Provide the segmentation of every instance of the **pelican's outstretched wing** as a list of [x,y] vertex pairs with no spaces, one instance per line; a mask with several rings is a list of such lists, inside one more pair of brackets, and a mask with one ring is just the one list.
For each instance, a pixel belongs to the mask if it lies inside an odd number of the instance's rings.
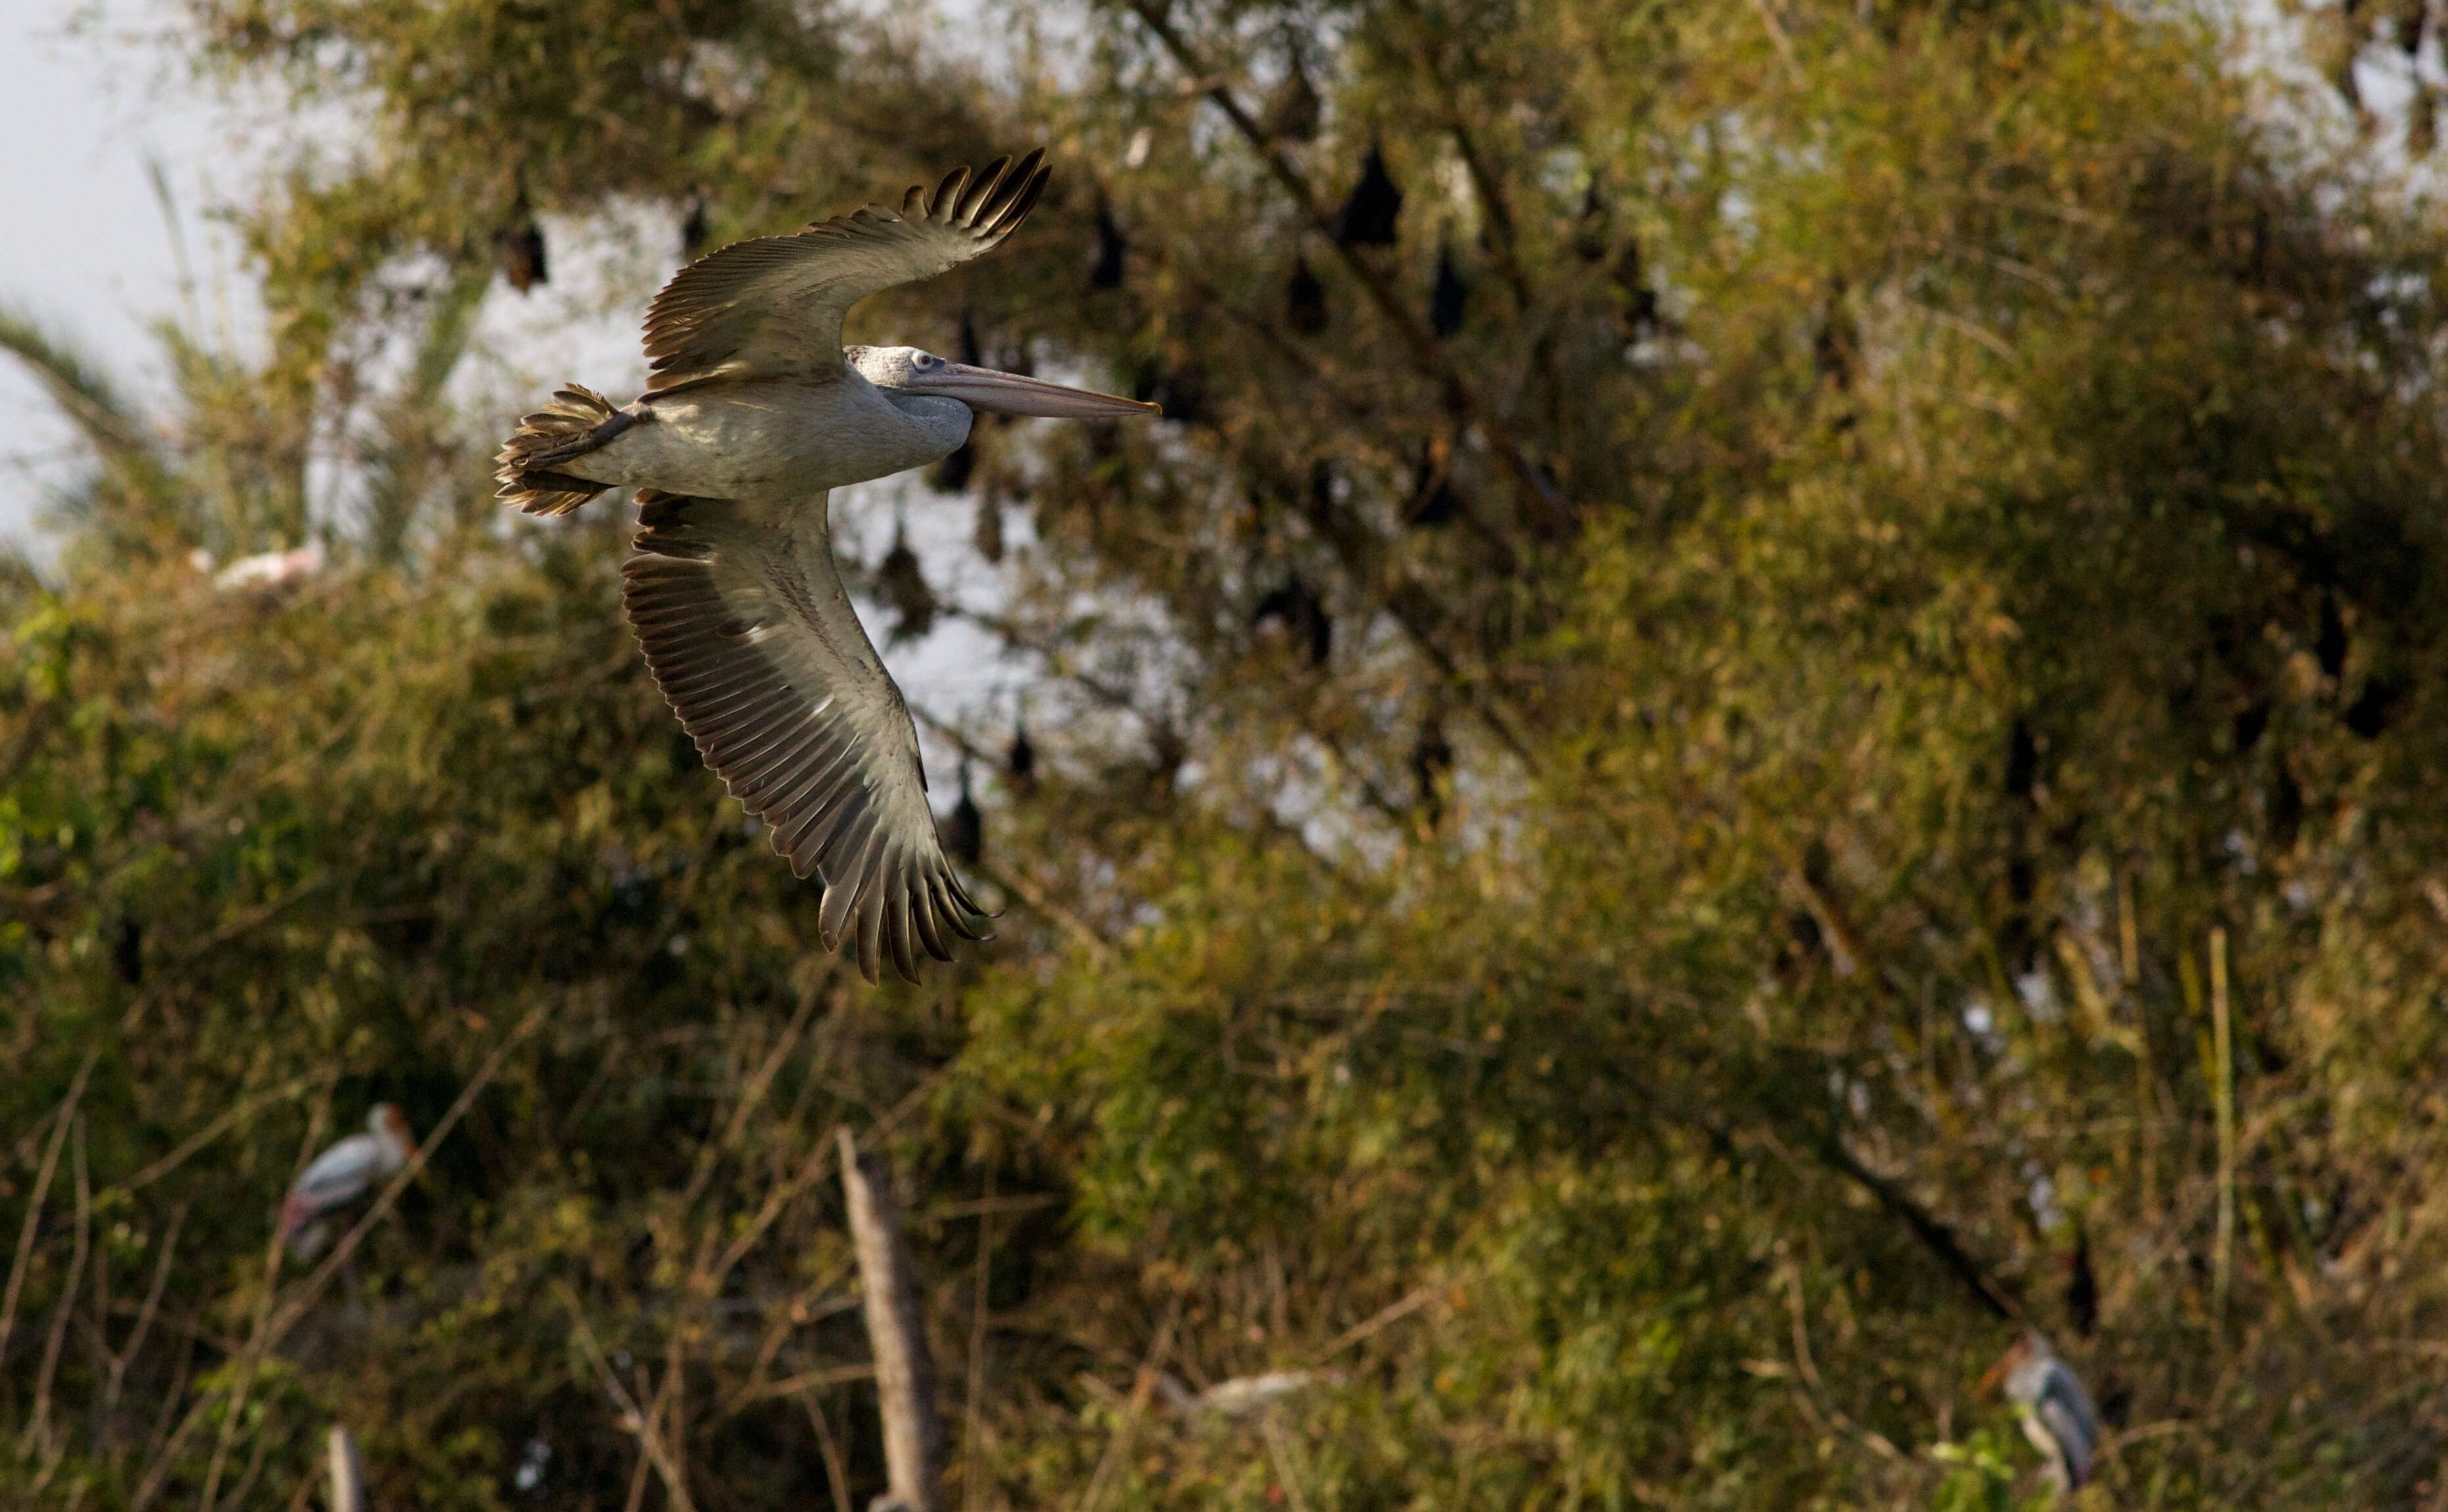
[[773,843],[800,876],[821,873],[820,934],[828,949],[852,937],[861,971],[873,983],[885,959],[914,982],[919,949],[948,962],[952,938],[987,939],[984,917],[944,857],[928,799],[915,731],[901,694],[880,662],[846,594],[831,551],[824,500],[726,501],[641,491],[638,553],[623,565],[625,608],[657,681],[707,762],[741,802],[769,825]]
[[929,198],[922,185],[908,189],[899,213],[873,204],[791,234],[738,241],[692,263],[668,281],[649,308],[643,343],[652,367],[650,393],[712,377],[828,377],[842,373],[841,330],[846,312],[860,299],[890,287],[934,277],[990,249],[1020,225],[1036,203],[1050,172],[1039,148],[1018,162],[997,158],[973,182],[966,166],[949,174]]

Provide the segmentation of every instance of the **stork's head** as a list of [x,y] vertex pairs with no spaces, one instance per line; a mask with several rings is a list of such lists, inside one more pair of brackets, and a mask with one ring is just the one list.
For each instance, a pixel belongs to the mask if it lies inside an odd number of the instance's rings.
[[2024,1401],[2028,1383],[2036,1381],[2041,1372],[2032,1367],[2043,1367],[2055,1357],[2053,1349],[2045,1335],[2036,1330],[2028,1330],[2019,1335],[1985,1374],[1980,1384],[1984,1390],[2003,1388],[2009,1397]]
[[368,1128],[379,1139],[395,1142],[403,1148],[412,1148],[415,1141],[405,1117],[395,1105],[387,1102],[376,1104],[369,1114]]
[[976,411],[1061,418],[1105,419],[1159,412],[1156,405],[973,365],[951,362],[916,347],[846,347],[845,361],[875,387],[904,393],[951,398]]

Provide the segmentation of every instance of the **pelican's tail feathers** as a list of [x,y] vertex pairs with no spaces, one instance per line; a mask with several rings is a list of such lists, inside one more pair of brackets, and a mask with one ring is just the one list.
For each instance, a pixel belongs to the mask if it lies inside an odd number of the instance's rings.
[[557,515],[569,512],[610,487],[557,469],[603,447],[637,423],[637,416],[618,409],[601,394],[573,383],[562,388],[547,406],[525,417],[499,455],[499,498],[529,514]]

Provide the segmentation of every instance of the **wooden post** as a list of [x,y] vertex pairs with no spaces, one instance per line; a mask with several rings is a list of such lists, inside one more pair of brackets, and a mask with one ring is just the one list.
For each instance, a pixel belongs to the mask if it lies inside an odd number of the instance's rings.
[[937,1386],[909,1254],[887,1165],[879,1155],[861,1156],[849,1129],[839,1131],[843,1183],[862,1285],[863,1310],[871,1347],[887,1459],[889,1497],[908,1512],[941,1512],[942,1428],[937,1407]]
[[328,1449],[330,1483],[330,1512],[367,1512],[361,1462],[352,1437],[344,1426],[335,1424],[329,1431]]

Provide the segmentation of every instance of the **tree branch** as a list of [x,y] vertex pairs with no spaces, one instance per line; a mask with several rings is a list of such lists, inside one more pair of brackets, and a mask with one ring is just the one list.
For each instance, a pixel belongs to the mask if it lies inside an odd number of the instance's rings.
[[1812,1147],[1826,1162],[1870,1193],[1891,1215],[1903,1220],[1915,1235],[1991,1312],[2004,1321],[2020,1322],[2025,1309],[1960,1243],[1951,1226],[1913,1200],[1894,1182],[1871,1170],[1845,1147],[1840,1138],[1830,1131],[1812,1140]]
[[927,1340],[915,1278],[888,1167],[880,1155],[861,1155],[847,1126],[837,1135],[843,1180],[864,1296],[863,1310],[874,1357],[879,1409],[883,1422],[889,1495],[908,1512],[941,1512],[942,1429],[937,1405],[936,1376]]
[[[1560,533],[1574,523],[1569,503],[1532,463],[1516,439],[1448,354],[1405,303],[1385,272],[1350,247],[1335,242],[1336,250],[1421,369],[1435,377],[1456,407],[1477,427],[1524,494],[1540,507],[1546,523]],[[1312,228],[1331,238],[1330,217],[1296,168],[1271,141],[1219,76],[1208,69],[1165,12],[1160,0],[1131,0],[1132,9],[1188,77],[1203,86],[1202,91],[1225,114]]]

